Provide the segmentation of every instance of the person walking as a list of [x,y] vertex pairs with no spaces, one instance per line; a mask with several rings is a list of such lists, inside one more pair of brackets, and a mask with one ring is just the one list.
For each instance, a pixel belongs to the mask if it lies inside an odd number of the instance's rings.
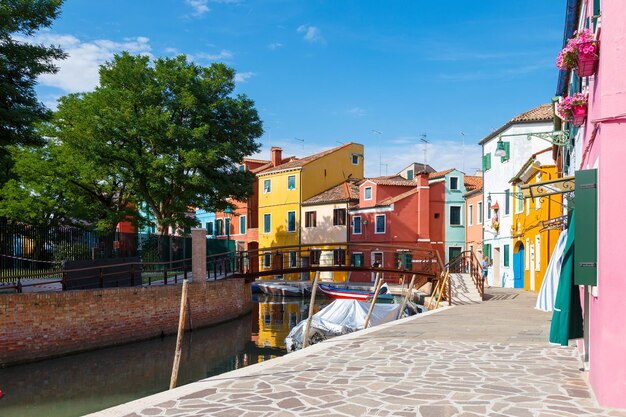
[[483,274],[483,283],[485,287],[485,284],[488,288],[490,287],[488,284],[488,270],[490,263],[488,257],[484,257],[482,264]]

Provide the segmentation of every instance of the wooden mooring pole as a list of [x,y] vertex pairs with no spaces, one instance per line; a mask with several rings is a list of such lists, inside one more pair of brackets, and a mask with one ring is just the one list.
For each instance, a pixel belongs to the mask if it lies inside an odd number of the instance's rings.
[[376,281],[377,285],[375,287],[375,292],[367,315],[365,321],[364,325],[364,329],[368,328],[371,316],[373,312],[379,292],[383,284],[383,280],[381,276],[379,279],[379,273],[377,273],[376,277]]
[[188,288],[188,280],[184,279],[182,287],[181,302],[179,320],[177,339],[174,359],[170,383],[170,389],[176,388],[180,361],[184,331],[188,296],[187,298]]
[[416,274],[413,274],[412,278],[409,285],[407,289],[407,293],[403,299],[399,313],[397,318],[399,319],[401,318],[409,297],[412,293],[412,291],[416,277]]
[[320,273],[318,270],[315,274],[315,276],[311,291],[311,296],[309,308],[309,312],[307,320],[303,337],[303,348],[306,348],[309,344],[308,342],[313,313],[314,309],[314,305],[317,287],[319,277]]

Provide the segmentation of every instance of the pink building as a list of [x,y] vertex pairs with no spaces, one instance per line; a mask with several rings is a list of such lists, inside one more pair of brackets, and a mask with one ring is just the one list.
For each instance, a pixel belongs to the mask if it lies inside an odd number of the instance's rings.
[[466,208],[466,220],[465,224],[466,238],[466,250],[471,250],[480,261],[483,257],[482,238],[483,229],[482,225],[483,221],[483,194],[482,177],[476,176],[465,176],[466,188],[468,190],[465,194]]
[[[586,367],[589,371],[589,380],[599,402],[604,406],[626,408],[626,326],[623,321],[626,316],[626,274],[622,257],[624,247],[624,228],[621,221],[626,205],[626,194],[623,190],[624,160],[626,153],[626,75],[623,68],[626,58],[626,8],[623,0],[568,0],[565,33],[567,38],[573,37],[574,30],[588,28],[594,32],[599,44],[599,60],[597,70],[589,76],[578,76],[580,69],[560,72],[557,95],[565,96],[580,92],[588,94],[588,111],[586,121],[576,130],[568,123],[564,124],[564,130],[569,131],[574,146],[563,158],[565,172],[576,177],[576,235],[574,284],[580,284],[581,298],[585,315],[585,340],[579,344],[587,361]],[[597,179],[581,187],[579,172],[597,168]],[[597,220],[583,212],[584,200],[593,204],[590,212],[597,212]],[[593,262],[579,263],[578,255],[589,249]],[[583,227],[592,231],[581,240],[578,236]],[[585,246],[589,241],[593,242],[591,249]]]

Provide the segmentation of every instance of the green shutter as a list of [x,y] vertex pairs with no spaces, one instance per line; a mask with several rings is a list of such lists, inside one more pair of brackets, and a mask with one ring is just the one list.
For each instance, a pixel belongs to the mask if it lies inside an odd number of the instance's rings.
[[484,256],[490,259],[491,257],[491,244],[485,244],[484,247]]
[[509,265],[509,245],[504,245],[504,251],[503,249],[504,255],[504,264],[503,262],[504,267],[508,267]]
[[501,162],[504,162],[509,160],[510,158],[510,142],[503,142],[505,150],[505,155],[501,157]]
[[597,169],[575,171],[575,205],[576,215],[575,236],[574,259],[575,263],[574,270],[574,283],[577,285],[597,285]]
[[483,171],[489,170],[491,167],[491,154],[489,153],[484,155],[483,154],[483,159],[482,163],[483,167]]
[[408,253],[404,254],[404,268],[407,270],[411,270],[412,268],[412,257],[411,253]]

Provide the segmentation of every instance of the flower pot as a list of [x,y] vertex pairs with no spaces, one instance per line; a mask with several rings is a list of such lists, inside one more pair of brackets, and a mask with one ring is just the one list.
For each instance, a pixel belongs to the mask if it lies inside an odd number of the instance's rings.
[[597,71],[598,55],[594,54],[582,54],[578,53],[576,60],[577,64],[576,69],[576,73],[581,77],[585,77],[593,75]]
[[572,124],[577,127],[582,125],[585,121],[587,114],[587,107],[585,106],[573,106],[572,109]]

